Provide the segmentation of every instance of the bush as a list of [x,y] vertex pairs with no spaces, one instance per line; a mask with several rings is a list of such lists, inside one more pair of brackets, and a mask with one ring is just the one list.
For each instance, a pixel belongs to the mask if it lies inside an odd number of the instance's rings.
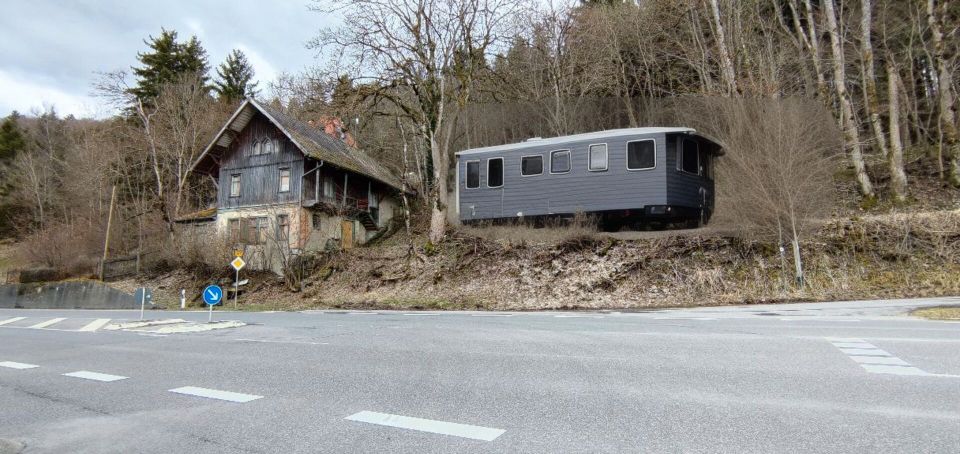
[[76,277],[91,276],[96,274],[103,246],[102,230],[95,225],[84,225],[60,223],[52,225],[25,238],[19,249],[20,262],[36,266],[45,267],[55,270],[59,276],[68,277]]

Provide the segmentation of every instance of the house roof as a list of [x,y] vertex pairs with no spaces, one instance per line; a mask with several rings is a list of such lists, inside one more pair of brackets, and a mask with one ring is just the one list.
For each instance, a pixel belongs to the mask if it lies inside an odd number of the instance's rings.
[[[566,144],[571,142],[608,139],[614,137],[654,134],[677,133],[692,134],[704,137],[697,133],[695,129],[684,127],[639,127],[637,128],[628,128],[605,130],[579,134],[553,137],[549,138],[535,138],[522,142],[477,148],[460,151],[456,155],[468,155],[477,153],[513,151],[548,145],[557,145]],[[709,140],[714,141],[706,137]]]
[[183,223],[213,221],[212,220],[216,219],[217,211],[217,207],[210,207],[183,215],[175,219],[175,222]]
[[350,147],[343,142],[306,123],[291,117],[277,109],[262,104],[251,98],[247,98],[219,132],[193,165],[193,170],[211,172],[217,165],[216,159],[224,152],[258,112],[262,114],[292,141],[301,151],[306,156],[349,171],[366,176],[399,190],[403,190],[403,185],[399,178],[383,165],[360,149]]

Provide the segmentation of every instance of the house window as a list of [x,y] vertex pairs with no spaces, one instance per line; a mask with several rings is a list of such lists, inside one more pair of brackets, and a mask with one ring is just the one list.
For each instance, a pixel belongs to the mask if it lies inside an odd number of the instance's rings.
[[571,155],[569,150],[558,150],[550,152],[550,170],[551,174],[566,173],[571,170]]
[[230,190],[230,197],[240,197],[241,185],[241,176],[242,175],[238,174],[231,175]]
[[490,188],[497,188],[503,186],[503,158],[493,158],[486,161],[488,165],[487,174],[487,186]]
[[279,192],[289,192],[290,188],[290,168],[280,168],[279,171]]
[[594,144],[589,146],[588,158],[589,160],[588,170],[593,171],[606,171],[608,168],[608,157],[607,144]]
[[527,176],[540,175],[543,171],[543,157],[540,155],[535,155],[533,156],[525,156],[521,158],[521,176]]
[[678,165],[679,169],[685,172],[693,174],[700,174],[699,153],[699,147],[697,142],[693,140],[684,138],[681,142],[681,151]]
[[257,140],[254,140],[252,144],[252,153],[253,155],[257,155],[261,154],[261,150],[262,150],[261,146],[261,142]]
[[323,183],[322,194],[323,198],[327,199],[331,199],[335,198],[335,191],[332,177],[327,176],[323,178]]
[[259,244],[264,244],[266,241],[266,236],[269,220],[267,217],[257,217],[253,218],[249,218],[245,219],[247,228],[247,234],[245,240],[246,244],[256,245]]
[[290,227],[289,216],[285,214],[277,215],[277,239],[281,241],[285,241],[289,239]]
[[467,189],[472,189],[480,187],[480,161],[467,161],[466,164],[466,180],[465,184]]
[[656,164],[656,153],[655,140],[650,139],[646,140],[627,142],[627,170],[641,170],[654,168]]

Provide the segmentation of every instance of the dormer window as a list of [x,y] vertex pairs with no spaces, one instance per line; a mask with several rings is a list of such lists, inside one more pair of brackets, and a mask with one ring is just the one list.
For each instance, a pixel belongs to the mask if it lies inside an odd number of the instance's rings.
[[258,155],[262,153],[262,142],[257,140],[256,139],[253,143],[252,148],[252,154],[254,155]]
[[264,139],[262,142],[262,154],[270,154],[274,152],[274,141],[271,139]]

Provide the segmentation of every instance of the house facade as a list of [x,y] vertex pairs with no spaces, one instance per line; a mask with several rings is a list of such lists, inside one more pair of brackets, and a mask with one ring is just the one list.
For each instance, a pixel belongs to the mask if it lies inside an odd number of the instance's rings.
[[181,222],[213,230],[219,238],[242,250],[250,266],[278,271],[285,261],[306,251],[345,248],[364,243],[383,232],[397,213],[402,183],[394,174],[361,150],[347,143],[352,141],[340,131],[297,120],[276,109],[247,98],[228,121],[193,166],[193,171],[214,177],[218,188],[216,207],[181,218]]

